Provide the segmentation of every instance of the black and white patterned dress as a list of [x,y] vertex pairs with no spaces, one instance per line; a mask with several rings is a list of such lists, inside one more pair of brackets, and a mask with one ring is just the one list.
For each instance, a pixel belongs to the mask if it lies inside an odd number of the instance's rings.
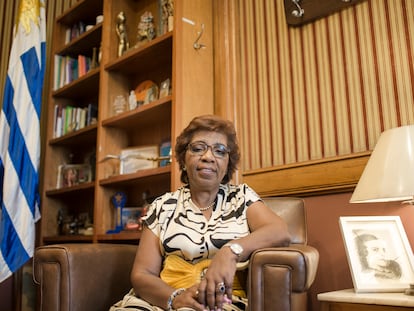
[[[175,255],[193,264],[205,259],[211,259],[222,246],[231,240],[243,237],[250,233],[247,221],[247,210],[250,205],[261,198],[246,184],[235,185],[227,184],[219,187],[216,203],[213,207],[211,218],[207,220],[201,211],[190,202],[191,194],[188,185],[184,186],[173,192],[166,193],[154,200],[143,220],[151,231],[159,238],[161,254],[165,257]],[[132,290],[123,300],[113,307],[110,311],[122,310],[126,307],[131,311],[131,304],[135,310],[162,310],[134,296]],[[233,305],[224,305],[223,310],[245,310],[247,300],[233,296]],[[186,307],[179,310],[192,310]]]
[[229,241],[245,236],[250,233],[246,214],[248,206],[261,199],[247,184],[235,185],[220,185],[216,203],[213,207],[211,218],[207,220],[199,209],[190,202],[191,195],[188,186],[184,186],[174,192],[167,193],[155,200],[150,207],[144,220],[150,229],[160,240],[162,256],[167,256],[172,254],[177,255],[189,262],[196,263],[203,259],[212,258],[219,249]]

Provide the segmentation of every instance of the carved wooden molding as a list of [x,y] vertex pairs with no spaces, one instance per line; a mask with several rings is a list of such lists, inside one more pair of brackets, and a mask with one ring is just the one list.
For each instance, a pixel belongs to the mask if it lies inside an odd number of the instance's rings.
[[301,163],[246,172],[243,173],[243,181],[254,189],[256,189],[261,196],[281,196],[286,195],[305,196],[344,192],[352,191],[356,185],[369,158],[370,152],[365,152],[346,156]]
[[284,0],[284,5],[286,18],[288,25],[295,26],[299,26],[304,24],[326,16],[341,10],[362,2],[367,0]]

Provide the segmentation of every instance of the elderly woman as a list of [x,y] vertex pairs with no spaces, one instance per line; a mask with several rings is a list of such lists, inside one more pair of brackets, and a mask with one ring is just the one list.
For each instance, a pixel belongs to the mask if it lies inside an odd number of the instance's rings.
[[248,260],[251,253],[260,248],[287,245],[290,239],[286,223],[263,203],[258,195],[246,184],[235,185],[229,184],[239,160],[239,149],[233,124],[216,116],[207,115],[194,118],[176,140],[175,153],[181,172],[181,180],[184,184],[180,189],[157,198],[151,205],[144,220],[144,226],[131,276],[133,289],[113,310],[121,310],[128,306],[136,310],[245,310],[247,303],[246,296],[237,277],[237,269],[241,262]]

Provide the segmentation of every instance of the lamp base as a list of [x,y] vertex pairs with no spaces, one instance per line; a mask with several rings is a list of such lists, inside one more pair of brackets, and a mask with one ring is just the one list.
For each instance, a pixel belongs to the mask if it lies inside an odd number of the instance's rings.
[[414,296],[414,284],[411,283],[410,286],[410,288],[406,289],[404,293],[407,295],[409,295]]

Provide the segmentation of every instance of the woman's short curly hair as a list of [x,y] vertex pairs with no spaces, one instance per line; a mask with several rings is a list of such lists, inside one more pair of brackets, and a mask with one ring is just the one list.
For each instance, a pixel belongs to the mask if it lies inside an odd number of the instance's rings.
[[236,169],[240,159],[239,149],[236,132],[233,123],[230,121],[226,120],[214,115],[205,115],[201,116],[195,117],[176,139],[175,152],[175,157],[179,165],[181,173],[180,181],[186,184],[189,182],[187,173],[184,169],[185,165],[185,156],[188,145],[191,141],[195,133],[202,131],[208,131],[222,133],[227,137],[227,145],[230,150],[229,155],[229,160],[227,172],[220,183],[224,184],[228,183],[231,179]]

